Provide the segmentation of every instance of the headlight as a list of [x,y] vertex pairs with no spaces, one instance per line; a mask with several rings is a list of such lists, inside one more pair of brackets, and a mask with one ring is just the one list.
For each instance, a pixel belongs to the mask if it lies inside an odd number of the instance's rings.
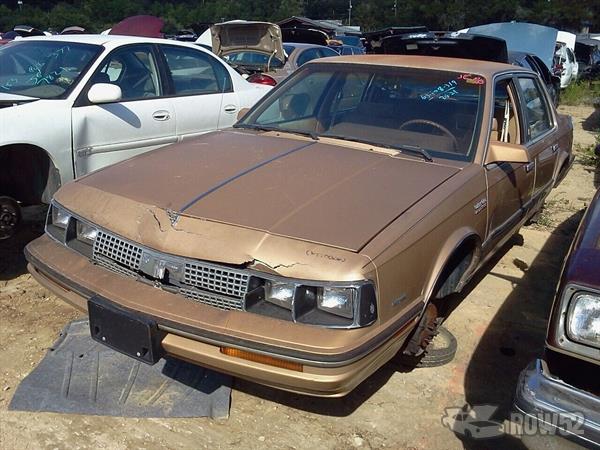
[[567,334],[569,338],[577,342],[595,347],[600,348],[600,296],[591,293],[583,292],[578,292],[573,297],[570,303],[566,322]]
[[76,236],[78,240],[91,244],[93,244],[96,238],[98,232],[97,228],[90,225],[82,221],[77,220],[76,227]]
[[265,293],[265,300],[287,309],[291,311],[295,293],[296,285],[294,284],[271,281],[267,280],[264,285]]
[[71,216],[66,211],[55,204],[53,204],[51,214],[52,221],[52,225],[66,230],[69,221]]
[[375,321],[377,314],[375,291],[373,284],[368,281],[329,283],[322,283],[305,280],[283,278],[260,274],[251,277],[248,292],[245,298],[245,307],[246,311],[295,322],[337,328],[355,328],[369,325]]
[[352,318],[354,311],[354,302],[356,294],[356,289],[352,288],[323,287],[318,289],[317,306],[320,309],[324,311],[348,318]]
[[54,202],[51,203],[46,222],[46,232],[52,237],[61,243],[65,243],[68,229],[71,218],[71,215],[62,207]]

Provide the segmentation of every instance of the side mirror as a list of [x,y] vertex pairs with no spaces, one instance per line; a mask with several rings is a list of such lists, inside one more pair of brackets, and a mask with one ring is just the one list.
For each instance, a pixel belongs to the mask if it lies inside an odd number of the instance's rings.
[[238,111],[237,120],[239,121],[247,114],[250,109],[251,108],[243,108]]
[[489,146],[487,156],[484,164],[486,165],[494,163],[500,163],[504,162],[513,163],[529,163],[530,159],[529,154],[525,146],[501,142],[491,142]]
[[98,83],[93,85],[89,90],[87,95],[90,102],[94,104],[112,103],[120,101],[122,97],[122,92],[120,87],[116,85],[107,83]]

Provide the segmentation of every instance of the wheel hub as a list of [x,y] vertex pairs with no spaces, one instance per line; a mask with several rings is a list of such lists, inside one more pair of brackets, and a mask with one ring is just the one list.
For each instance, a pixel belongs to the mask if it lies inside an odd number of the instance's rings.
[[21,218],[19,206],[13,199],[7,198],[2,198],[0,201],[0,240],[11,236],[18,225]]

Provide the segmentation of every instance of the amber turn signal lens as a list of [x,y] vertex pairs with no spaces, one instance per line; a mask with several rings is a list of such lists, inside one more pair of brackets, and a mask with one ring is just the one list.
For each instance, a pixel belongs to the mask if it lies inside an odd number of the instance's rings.
[[303,366],[300,364],[275,358],[242,350],[228,347],[221,347],[220,352],[226,355],[243,359],[264,364],[286,369],[301,372],[303,371]]

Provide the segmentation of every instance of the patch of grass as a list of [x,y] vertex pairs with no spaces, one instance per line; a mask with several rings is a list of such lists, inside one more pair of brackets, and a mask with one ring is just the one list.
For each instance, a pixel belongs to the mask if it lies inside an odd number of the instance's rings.
[[582,81],[580,80],[575,82],[570,83],[568,87],[561,91],[560,100],[560,104],[575,106],[580,105],[593,105],[594,103],[600,95],[600,81]]
[[596,155],[595,151],[596,147],[600,146],[600,130],[598,130],[594,133],[595,135],[595,144],[585,146],[580,144],[575,144],[574,149],[576,156],[576,160],[580,163],[585,166],[596,167],[600,167],[600,158]]

